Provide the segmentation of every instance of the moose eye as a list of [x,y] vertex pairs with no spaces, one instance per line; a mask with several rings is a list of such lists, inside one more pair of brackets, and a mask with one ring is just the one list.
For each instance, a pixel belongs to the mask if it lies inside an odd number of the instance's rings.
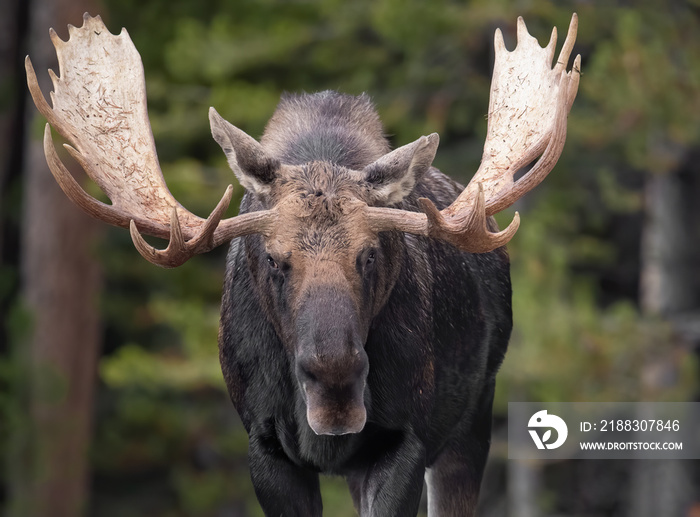
[[279,268],[278,264],[277,263],[272,257],[273,256],[268,255],[267,259],[268,265],[269,265],[271,269],[278,270]]
[[376,252],[373,250],[368,253],[366,261],[366,266],[371,266],[375,263],[376,257]]

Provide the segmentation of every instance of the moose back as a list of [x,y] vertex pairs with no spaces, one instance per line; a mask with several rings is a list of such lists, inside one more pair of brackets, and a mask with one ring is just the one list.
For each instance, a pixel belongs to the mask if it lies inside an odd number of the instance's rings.
[[[147,114],[142,61],[124,29],[118,37],[109,33],[100,19],[85,14],[83,28],[72,28],[66,43],[50,32],[59,57],[60,78],[51,73],[54,86],[51,107],[40,92],[29,57],[26,63],[30,91],[39,110],[48,120],[43,145],[50,168],[66,194],[89,214],[111,224],[129,228],[136,247],[147,260],[165,267],[179,266],[192,256],[230,241],[221,313],[220,362],[230,396],[249,434],[249,468],[258,499],[267,516],[321,516],[319,472],[345,476],[357,510],[363,516],[416,516],[425,477],[430,516],[473,516],[490,442],[495,376],[505,354],[512,325],[509,262],[505,246],[519,226],[519,215],[501,232],[490,216],[509,206],[544,179],[553,168],[564,146],[567,117],[578,87],[580,56],[566,72],[577,29],[576,15],[555,66],[556,29],[548,45],[542,49],[519,18],[517,49],[508,53],[499,30],[495,37],[496,57],[489,110],[489,125],[481,166],[465,189],[431,166],[440,139],[433,133],[392,151],[369,98],[330,92],[284,96],[259,142],[209,110],[212,133],[245,191],[238,217],[221,220],[232,196],[231,186],[206,221],[185,210],[168,191],[159,167]],[[67,149],[112,200],[111,206],[93,199],[77,184],[55,153],[49,124],[70,142]],[[140,233],[170,239],[167,249],[155,250]],[[539,157],[536,163],[516,182],[513,176]]]

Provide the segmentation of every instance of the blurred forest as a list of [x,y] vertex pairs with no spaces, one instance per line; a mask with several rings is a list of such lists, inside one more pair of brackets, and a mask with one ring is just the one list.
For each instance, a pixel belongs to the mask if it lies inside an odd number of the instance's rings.
[[[560,161],[548,179],[515,207],[523,215],[521,228],[510,245],[514,291],[514,334],[498,383],[493,447],[482,491],[481,516],[700,516],[700,465],[691,461],[570,461],[523,464],[507,460],[506,415],[508,401],[698,401],[700,333],[700,45],[700,0],[477,0],[465,1],[371,0],[0,0],[0,465],[0,514],[15,517],[77,516],[114,517],[239,517],[261,515],[248,477],[246,435],[225,390],[218,362],[217,333],[225,248],[193,259],[176,270],[162,270],[143,260],[133,248],[127,231],[99,226],[72,207],[53,183],[40,146],[44,122],[28,98],[22,61],[30,53],[46,95],[50,88],[45,68],[57,69],[48,27],[67,39],[66,24],[81,25],[83,11],[101,15],[113,34],[126,27],[143,59],[147,81],[149,110],[163,172],[174,195],[193,212],[207,215],[233,178],[222,153],[211,137],[206,111],[210,105],[250,135],[259,136],[283,91],[336,90],[371,94],[395,146],[435,131],[441,135],[436,167],[465,183],[478,166],[485,134],[494,29],[500,26],[512,50],[517,16],[523,15],[530,31],[544,46],[554,25],[563,41],[572,11],[580,15],[579,35],[574,53],[583,55],[581,86],[569,119],[568,141]],[[342,517],[355,515],[343,480],[323,479],[325,516]],[[233,215],[243,190],[236,184]]]

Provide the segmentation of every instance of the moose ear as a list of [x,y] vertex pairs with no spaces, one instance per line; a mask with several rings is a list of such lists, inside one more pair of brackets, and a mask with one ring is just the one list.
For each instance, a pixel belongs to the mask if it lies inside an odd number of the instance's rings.
[[412,191],[416,184],[430,167],[435,156],[439,142],[439,137],[437,132],[427,136],[423,136],[414,142],[396,149],[378,159],[364,169],[365,179],[373,188],[373,193],[376,201],[382,204],[390,205],[399,203]]
[[213,137],[223,150],[230,166],[241,185],[247,190],[259,194],[263,194],[268,192],[280,166],[279,160],[269,157],[261,146],[256,140],[221,117],[212,106],[209,111],[210,124]]

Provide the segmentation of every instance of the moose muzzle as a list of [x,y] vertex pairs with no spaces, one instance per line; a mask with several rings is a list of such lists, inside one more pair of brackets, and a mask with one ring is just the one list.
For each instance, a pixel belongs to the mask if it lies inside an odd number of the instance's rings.
[[308,295],[298,315],[298,347],[295,367],[298,384],[307,409],[307,421],[312,430],[319,435],[340,435],[360,432],[364,427],[367,417],[365,402],[366,383],[369,367],[368,359],[364,349],[364,334],[360,331],[357,310],[350,296],[333,287],[314,288]]

